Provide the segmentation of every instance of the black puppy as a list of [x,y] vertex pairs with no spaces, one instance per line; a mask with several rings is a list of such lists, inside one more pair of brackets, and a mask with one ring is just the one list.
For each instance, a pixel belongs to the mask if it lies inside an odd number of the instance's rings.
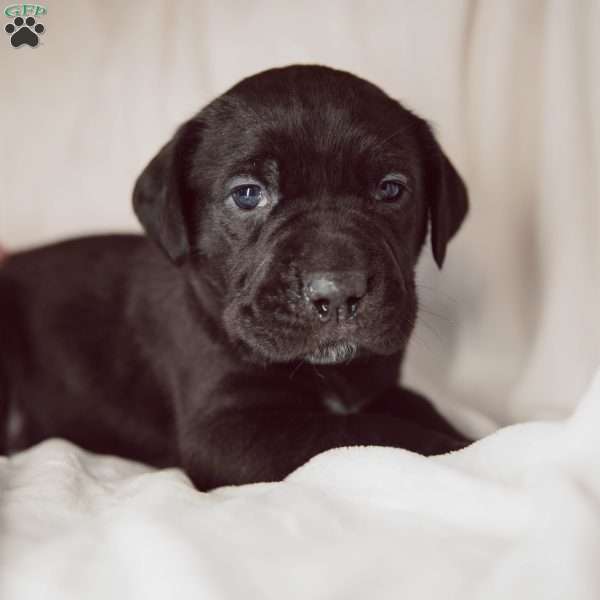
[[425,454],[443,453],[468,443],[421,396],[397,386],[401,360],[416,317],[415,266],[430,223],[434,258],[441,267],[448,243],[468,212],[465,185],[436,142],[427,124],[373,85],[347,73],[317,66],[295,66],[270,70],[242,81],[182,126],[142,173],[134,189],[134,209],[151,240],[134,235],[89,237],[16,254],[0,269],[0,404],[4,405],[5,451],[12,451],[58,435],[94,451],[122,455],[160,466],[181,465],[199,488],[280,479],[318,452],[338,446],[369,444],[397,446]]

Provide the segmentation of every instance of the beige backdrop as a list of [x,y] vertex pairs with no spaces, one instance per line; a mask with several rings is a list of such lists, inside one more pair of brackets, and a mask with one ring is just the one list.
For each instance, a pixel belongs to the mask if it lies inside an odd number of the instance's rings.
[[240,78],[265,68],[297,62],[321,63],[347,69],[373,81],[434,123],[444,146],[468,183],[473,207],[467,224],[451,245],[446,268],[438,274],[427,252],[419,268],[423,308],[406,369],[408,380],[437,399],[442,409],[472,432],[481,434],[499,425],[534,418],[557,418],[569,413],[600,359],[600,63],[600,2],[559,0],[423,1],[225,1],[76,1],[47,1],[46,31],[38,48],[12,48],[5,33],[0,45],[0,241],[12,250],[82,233],[138,229],[129,207],[131,186],[139,171],[180,122]]

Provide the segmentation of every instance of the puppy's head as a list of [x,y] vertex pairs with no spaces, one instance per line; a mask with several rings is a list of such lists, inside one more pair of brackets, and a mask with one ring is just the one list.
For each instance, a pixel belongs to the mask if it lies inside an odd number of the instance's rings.
[[230,339],[250,358],[276,363],[304,359],[316,363],[334,363],[349,360],[356,354],[393,354],[403,348],[413,328],[417,307],[413,272],[430,223],[433,254],[440,267],[444,260],[447,245],[467,213],[467,195],[463,182],[438,145],[427,124],[371,84],[347,73],[316,66],[296,66],[270,70],[243,80],[181,127],[138,178],[134,193],[134,210],[148,233],[175,264],[188,264],[194,275],[218,298],[224,327]]

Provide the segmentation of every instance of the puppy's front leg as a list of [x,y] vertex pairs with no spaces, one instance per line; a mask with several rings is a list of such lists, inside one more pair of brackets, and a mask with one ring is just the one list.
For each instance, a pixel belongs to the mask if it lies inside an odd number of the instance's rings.
[[428,430],[433,430],[453,438],[467,445],[472,441],[461,433],[438,412],[432,403],[419,393],[403,387],[396,386],[386,390],[377,397],[365,410],[370,413],[387,414],[391,416],[412,422]]
[[311,399],[305,399],[306,409],[299,398],[290,398],[293,393],[284,393],[280,390],[261,389],[261,402],[248,402],[253,393],[245,395],[241,390],[237,398],[231,394],[219,399],[218,405],[226,407],[210,411],[198,410],[181,422],[179,443],[183,467],[199,489],[208,489],[224,485],[280,480],[316,454],[335,447],[357,445],[378,445],[404,448],[426,455],[438,454],[463,447],[461,442],[443,433],[426,429],[410,421],[384,414],[366,414],[335,415],[319,410]]

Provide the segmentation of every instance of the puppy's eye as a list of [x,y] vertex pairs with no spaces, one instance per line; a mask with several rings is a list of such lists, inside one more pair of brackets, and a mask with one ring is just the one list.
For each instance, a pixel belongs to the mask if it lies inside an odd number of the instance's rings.
[[237,206],[243,210],[251,210],[266,205],[266,192],[260,185],[254,184],[246,184],[235,187],[231,192],[231,197]]
[[408,193],[408,188],[406,180],[398,178],[384,178],[380,183],[376,192],[377,199],[383,202],[389,202],[387,203],[402,201]]

